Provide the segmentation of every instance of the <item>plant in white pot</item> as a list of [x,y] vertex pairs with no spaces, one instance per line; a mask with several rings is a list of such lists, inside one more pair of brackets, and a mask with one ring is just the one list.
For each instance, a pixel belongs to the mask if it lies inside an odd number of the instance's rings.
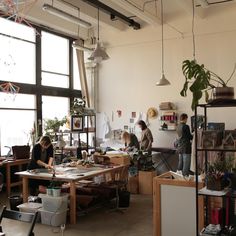
[[195,106],[198,104],[200,99],[202,98],[203,94],[205,94],[205,99],[207,103],[209,99],[209,90],[213,90],[213,99],[219,99],[217,98],[226,99],[234,99],[234,88],[227,86],[228,82],[230,81],[234,74],[236,69],[236,63],[233,70],[231,74],[227,80],[223,80],[220,76],[206,68],[203,64],[199,64],[194,60],[184,60],[182,66],[182,70],[185,77],[185,82],[182,89],[180,93],[183,97],[187,97],[187,90],[189,89],[192,93],[192,110],[194,110]]

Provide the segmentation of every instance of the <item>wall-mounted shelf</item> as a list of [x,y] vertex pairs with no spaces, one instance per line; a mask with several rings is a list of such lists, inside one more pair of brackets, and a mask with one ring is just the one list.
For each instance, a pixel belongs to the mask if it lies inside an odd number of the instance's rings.
[[160,120],[160,129],[158,130],[167,131],[175,131],[177,126],[177,121],[178,119],[176,110],[159,110],[161,111]]

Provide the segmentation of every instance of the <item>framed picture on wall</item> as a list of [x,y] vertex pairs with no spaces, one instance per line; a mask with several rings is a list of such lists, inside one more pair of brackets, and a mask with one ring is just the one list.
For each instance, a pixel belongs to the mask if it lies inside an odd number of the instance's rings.
[[84,128],[83,122],[84,124],[83,116],[76,115],[72,115],[71,118],[71,131],[83,131],[83,126]]

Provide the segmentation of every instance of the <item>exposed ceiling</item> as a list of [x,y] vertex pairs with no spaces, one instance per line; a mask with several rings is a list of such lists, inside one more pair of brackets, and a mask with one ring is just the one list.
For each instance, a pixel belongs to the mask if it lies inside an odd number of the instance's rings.
[[[133,20],[141,25],[141,29],[149,25],[160,28],[160,0],[99,0],[103,3],[129,18]],[[30,10],[29,14],[31,18],[35,16],[36,19],[43,19],[47,14],[41,10],[44,3],[51,4],[75,16],[78,16],[86,21],[91,22],[93,26],[97,26],[97,9],[85,2],[92,2],[98,0],[25,0],[25,2],[34,1],[34,6]],[[192,10],[192,0],[163,0],[164,14],[164,22],[173,29],[180,32],[189,32],[191,24]],[[202,20],[208,19],[216,17],[221,17],[223,13],[226,15],[230,12],[235,15],[235,19],[229,19],[232,20],[236,20],[236,16],[235,12],[236,8],[236,0],[195,0],[195,11],[196,19],[201,21]],[[111,20],[111,15],[101,11],[100,16],[100,25],[105,28],[119,30],[123,31],[128,29],[132,30],[132,28],[125,24],[116,17],[115,20]],[[183,18],[189,18],[186,20],[189,24],[183,24]],[[6,0],[0,0],[0,9],[3,4]],[[57,21],[57,17],[53,16],[51,21]],[[77,9],[70,6],[67,3],[74,5]],[[19,0],[19,2],[24,2],[24,0]],[[78,13],[78,8],[81,11]]]

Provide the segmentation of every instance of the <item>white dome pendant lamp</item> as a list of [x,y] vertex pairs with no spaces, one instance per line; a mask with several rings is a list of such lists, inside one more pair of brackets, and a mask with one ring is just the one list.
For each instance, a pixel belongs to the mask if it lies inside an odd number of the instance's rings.
[[91,55],[88,59],[93,61],[97,63],[99,63],[103,60],[105,60],[109,59],[109,57],[107,53],[105,51],[100,45],[99,38],[99,7],[98,9],[98,34],[97,43],[95,48]]
[[162,0],[160,1],[161,3],[161,30],[162,30],[161,34],[162,40],[161,38],[162,42],[162,76],[160,80],[156,83],[156,86],[163,86],[170,85],[170,83],[166,78],[164,72],[164,46],[163,31],[163,4]]

